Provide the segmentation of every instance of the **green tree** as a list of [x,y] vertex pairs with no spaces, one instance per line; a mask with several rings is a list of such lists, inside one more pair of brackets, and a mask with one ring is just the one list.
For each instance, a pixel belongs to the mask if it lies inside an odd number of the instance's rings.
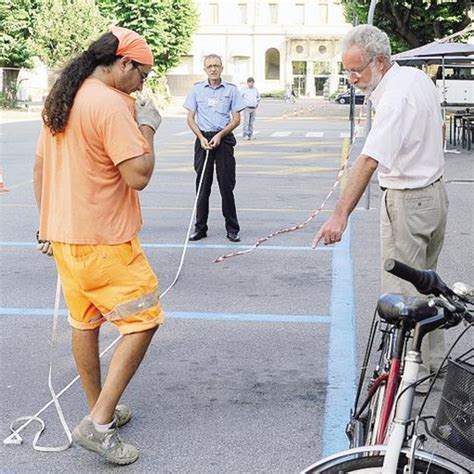
[[19,72],[19,68],[31,66],[31,61],[32,51],[28,39],[30,37],[38,5],[37,0],[0,0],[0,67],[7,68],[3,70],[3,85],[0,100],[2,106],[7,106],[14,107],[16,103],[17,80]]
[[103,13],[113,20],[116,25],[132,29],[144,37],[152,49],[155,60],[155,71],[162,77],[168,70],[178,64],[182,55],[188,52],[191,46],[191,37],[197,26],[197,15],[193,0],[97,0],[99,7]]
[[0,67],[13,67],[18,68],[31,66],[30,62],[32,53],[28,40],[30,36],[38,6],[37,0],[0,0]]
[[31,43],[36,54],[50,67],[56,69],[65,65],[67,61],[88,47],[91,41],[95,39],[107,30],[108,20],[100,12],[94,0],[41,0],[41,4],[37,15]]
[[[375,10],[374,19],[374,24],[386,32],[390,37],[394,53],[418,47],[461,30],[468,26],[471,22],[469,15],[471,0],[379,0]],[[356,18],[359,23],[366,23],[370,0],[342,0],[347,20],[351,22]]]

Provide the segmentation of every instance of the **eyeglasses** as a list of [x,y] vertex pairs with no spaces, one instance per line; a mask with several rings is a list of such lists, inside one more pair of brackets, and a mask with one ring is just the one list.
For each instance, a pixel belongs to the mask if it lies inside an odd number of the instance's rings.
[[375,58],[373,58],[360,70],[344,70],[345,75],[350,78],[351,77],[353,76],[357,78],[358,79],[360,79],[363,73],[368,66],[373,62]]
[[132,61],[132,65],[139,73],[141,78],[141,82],[145,82],[147,80],[149,73],[147,73],[141,70],[139,66],[139,63],[137,63],[134,61]]

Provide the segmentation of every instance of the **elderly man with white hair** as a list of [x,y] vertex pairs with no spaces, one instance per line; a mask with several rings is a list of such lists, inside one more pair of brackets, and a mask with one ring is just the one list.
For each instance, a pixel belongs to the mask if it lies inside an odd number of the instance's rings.
[[[369,182],[373,173],[377,170],[379,184],[383,192],[381,204],[380,219],[381,253],[382,263],[388,258],[393,258],[419,269],[435,269],[444,240],[448,207],[448,200],[442,180],[444,169],[443,140],[443,124],[438,93],[429,77],[416,68],[402,67],[391,61],[391,50],[388,36],[376,27],[368,25],[360,25],[350,31],[344,39],[342,61],[349,80],[370,98],[376,112],[373,124],[360,155],[353,164],[347,185],[338,202],[332,215],[320,229],[313,240],[313,248],[321,241],[326,245],[340,241],[347,224],[349,216],[357,204]],[[424,340],[422,376],[434,371],[442,360],[444,353],[444,334],[439,330],[431,333]],[[382,291],[412,295],[415,291],[412,285],[382,271]]]

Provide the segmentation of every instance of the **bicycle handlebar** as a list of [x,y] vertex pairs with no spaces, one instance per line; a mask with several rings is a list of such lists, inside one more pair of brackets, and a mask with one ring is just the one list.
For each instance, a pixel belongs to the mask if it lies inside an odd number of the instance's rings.
[[432,294],[436,296],[444,295],[445,296],[452,296],[452,291],[441,279],[436,272],[429,270],[418,270],[394,259],[387,259],[384,265],[384,270],[400,278],[413,284],[419,293],[427,295]]
[[457,314],[465,319],[470,323],[474,321],[474,316],[467,310],[465,305],[458,300],[455,293],[446,285],[435,271],[429,270],[418,270],[394,259],[387,259],[384,265],[384,270],[396,276],[413,284],[419,293],[426,295],[444,296],[450,304],[454,305],[455,311],[442,304],[447,311],[453,315]]

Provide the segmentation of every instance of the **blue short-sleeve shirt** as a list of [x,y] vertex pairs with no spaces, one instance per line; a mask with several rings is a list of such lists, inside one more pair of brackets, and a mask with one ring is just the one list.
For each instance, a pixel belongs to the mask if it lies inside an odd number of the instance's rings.
[[231,119],[231,113],[239,112],[246,108],[240,93],[236,86],[230,83],[223,81],[214,89],[207,80],[194,84],[184,103],[184,107],[188,110],[196,113],[196,121],[198,126],[201,131],[212,132],[223,130],[229,123]]

